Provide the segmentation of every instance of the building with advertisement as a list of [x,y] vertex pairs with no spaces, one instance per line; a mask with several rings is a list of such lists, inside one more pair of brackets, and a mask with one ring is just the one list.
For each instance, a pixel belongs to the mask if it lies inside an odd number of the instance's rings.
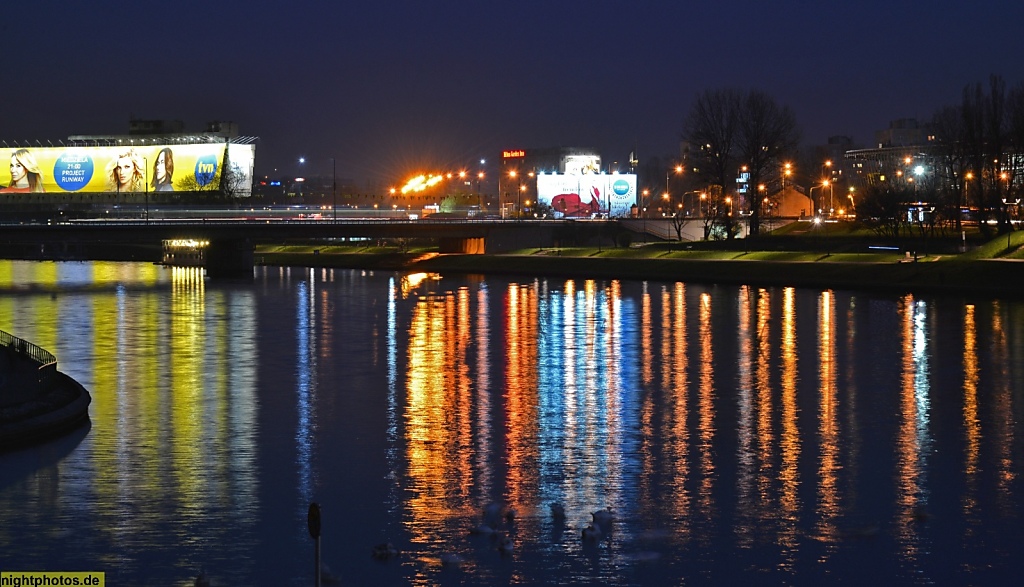
[[637,202],[637,176],[630,174],[607,174],[602,168],[600,154],[594,149],[567,147],[538,149],[509,149],[502,152],[498,183],[502,217],[515,217],[530,216],[534,208],[549,209],[556,218],[626,217],[631,214],[631,209]]
[[129,135],[77,135],[57,143],[11,144],[4,140],[0,153],[5,159],[10,157],[10,165],[0,165],[0,198],[7,203],[44,204],[106,203],[130,203],[174,201],[182,194],[193,194],[201,200],[204,194],[237,198],[251,196],[257,137],[239,136],[233,123],[212,122],[202,133],[183,133],[180,121],[149,121],[131,120]]

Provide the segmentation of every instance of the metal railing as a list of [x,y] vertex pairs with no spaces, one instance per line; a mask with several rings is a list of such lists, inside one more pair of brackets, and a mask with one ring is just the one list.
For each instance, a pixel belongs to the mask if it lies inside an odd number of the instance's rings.
[[32,343],[0,330],[0,344],[14,354],[18,354],[37,364],[37,382],[41,385],[49,382],[56,374],[57,359],[53,354]]

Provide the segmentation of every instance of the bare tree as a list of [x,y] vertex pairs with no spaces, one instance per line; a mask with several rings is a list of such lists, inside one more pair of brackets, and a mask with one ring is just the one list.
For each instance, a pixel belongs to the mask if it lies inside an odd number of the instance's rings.
[[252,192],[251,180],[248,174],[237,163],[229,162],[225,167],[224,172],[220,174],[219,183],[219,187],[220,191],[228,201],[234,201],[251,196]]
[[693,166],[698,176],[705,184],[725,186],[735,179],[737,166],[736,157],[737,138],[740,121],[740,109],[744,99],[742,92],[735,89],[723,89],[719,90],[708,90],[698,95],[684,124],[683,139],[690,143],[692,148]]
[[1001,77],[993,75],[989,81],[989,90],[987,94],[981,82],[964,88],[961,110],[964,120],[964,139],[968,162],[968,169],[977,180],[968,184],[968,190],[973,191],[981,228],[984,233],[989,232],[988,220],[994,217],[1000,219],[1001,229],[1005,229],[1007,224],[999,213],[1001,208],[1001,171],[1004,160],[1007,133],[1006,128],[1006,105],[1005,84]]
[[953,221],[955,227],[958,231],[962,229],[960,209],[965,205],[968,156],[965,144],[965,129],[964,118],[961,107],[947,106],[934,113],[932,120],[932,125],[940,163],[936,168],[938,183],[936,187],[942,216]]
[[[738,151],[741,161],[745,162],[750,174],[749,185],[756,186],[771,176],[771,172],[785,156],[795,152],[800,138],[794,114],[788,106],[781,106],[767,93],[757,90],[751,90],[744,98],[740,112],[738,143]],[[760,233],[761,205],[749,201],[750,214],[750,236],[756,236]]]

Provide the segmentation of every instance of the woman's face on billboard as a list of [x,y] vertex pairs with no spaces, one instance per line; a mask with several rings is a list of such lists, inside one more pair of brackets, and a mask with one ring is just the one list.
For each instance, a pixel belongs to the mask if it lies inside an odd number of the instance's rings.
[[157,158],[155,166],[155,178],[158,183],[163,183],[166,179],[166,164],[165,157],[166,157],[164,152],[160,152]]
[[123,157],[118,159],[117,164],[117,180],[120,185],[127,185],[131,180],[133,173],[133,164],[130,158]]
[[18,160],[16,156],[12,156],[10,166],[10,171],[12,182],[18,182],[24,180],[27,174],[27,171],[24,167]]

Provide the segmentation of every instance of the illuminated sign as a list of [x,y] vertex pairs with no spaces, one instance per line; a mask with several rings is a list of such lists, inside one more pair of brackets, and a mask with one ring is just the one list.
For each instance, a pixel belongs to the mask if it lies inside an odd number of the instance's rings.
[[250,195],[255,146],[215,144],[161,144],[125,146],[73,146],[0,149],[0,193],[103,193],[185,191],[215,191],[222,188],[226,165],[228,165],[232,195]]
[[636,175],[629,174],[611,175],[578,174],[574,175],[538,175],[537,180],[537,193],[538,201],[551,207],[556,218],[588,218],[606,214],[611,217],[626,217],[630,215],[632,206],[637,203]]
[[502,153],[503,158],[524,158],[526,155],[524,150],[520,149],[518,150],[504,150]]
[[600,157],[595,155],[568,155],[563,158],[563,164],[564,172],[569,175],[588,174],[596,174],[600,172]]

